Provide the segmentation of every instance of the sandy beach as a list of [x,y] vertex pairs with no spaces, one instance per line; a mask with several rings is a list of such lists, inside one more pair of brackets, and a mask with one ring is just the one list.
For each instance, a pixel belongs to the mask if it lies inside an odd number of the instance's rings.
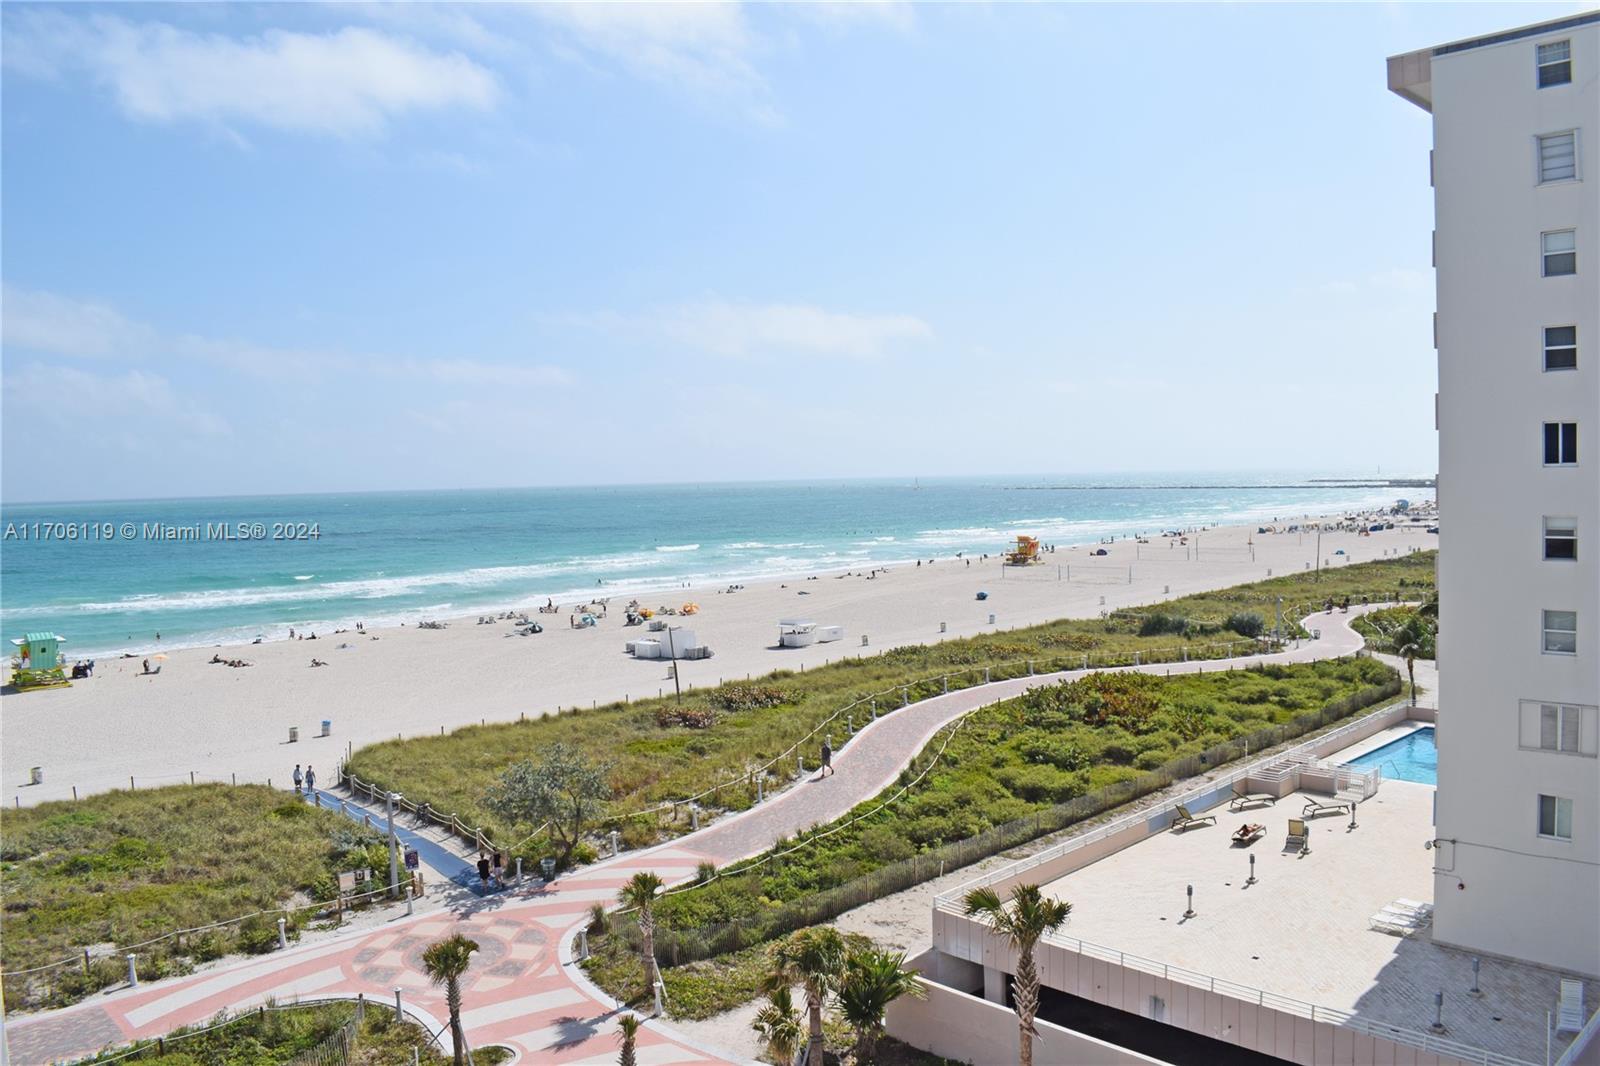
[[[530,615],[546,627],[541,635],[519,636],[510,620],[478,625],[475,617],[449,619],[447,629],[400,627],[318,635],[318,639],[171,651],[155,675],[141,675],[142,657],[99,660],[94,676],[63,689],[7,694],[0,698],[0,783],[11,803],[30,804],[111,789],[204,780],[286,782],[296,763],[314,765],[326,783],[346,750],[395,736],[411,736],[672,690],[667,663],[628,657],[623,642],[647,635],[642,627],[625,628],[620,596],[596,628],[570,629],[567,614]],[[899,564],[868,579],[865,570],[727,587],[692,587],[640,597],[646,607],[698,602],[697,616],[677,619],[714,650],[714,657],[681,664],[684,686],[706,686],[779,668],[810,668],[845,657],[1100,612],[1303,570],[1315,563],[1316,533],[1258,533],[1255,525],[1211,528],[1183,543],[1156,535],[1144,543],[1118,539],[1102,557],[1090,554],[1101,545],[1059,546],[1041,565],[1003,570],[995,557]],[[1377,533],[1324,532],[1320,544],[1324,565],[1335,567],[1436,547],[1437,538],[1415,525]],[[778,649],[776,622],[783,617],[845,627],[844,640],[800,649]],[[209,662],[213,656],[250,662],[242,669]],[[28,785],[31,767],[42,768],[43,784]],[[331,721],[330,737],[318,736],[323,719]],[[299,742],[288,743],[290,727],[299,728]],[[537,603],[504,605],[533,612]]]

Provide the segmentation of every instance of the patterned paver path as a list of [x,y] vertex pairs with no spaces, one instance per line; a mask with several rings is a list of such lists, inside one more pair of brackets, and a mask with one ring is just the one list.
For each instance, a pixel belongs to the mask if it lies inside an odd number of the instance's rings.
[[[653,870],[670,884],[690,878],[704,860],[721,865],[763,851],[778,838],[839,816],[886,787],[939,728],[969,710],[1083,673],[1075,671],[998,682],[928,699],[884,715],[860,731],[834,755],[835,775],[809,778],[746,812],[720,820],[677,841],[610,859],[552,883],[459,904],[453,909],[397,918],[381,928],[287,950],[220,969],[109,993],[67,1008],[16,1019],[6,1025],[12,1062],[34,1064],[73,1059],[113,1043],[146,1038],[273,998],[365,995],[389,1002],[398,988],[409,1006],[439,1027],[447,1017],[441,992],[431,987],[422,969],[421,951],[435,940],[459,931],[481,945],[464,983],[464,1025],[469,1045],[505,1044],[520,1050],[524,1064],[613,1063],[616,1004],[587,981],[569,948],[592,903],[613,901],[619,887],[636,871]],[[1363,643],[1347,622],[1357,612],[1309,617],[1306,628],[1320,627],[1321,638],[1270,656],[1132,668],[1159,674],[1225,668],[1232,662],[1302,662],[1351,654]],[[681,1063],[726,1063],[736,1058],[696,1045],[662,1021],[651,1021],[639,1033],[639,1062],[647,1066]]]

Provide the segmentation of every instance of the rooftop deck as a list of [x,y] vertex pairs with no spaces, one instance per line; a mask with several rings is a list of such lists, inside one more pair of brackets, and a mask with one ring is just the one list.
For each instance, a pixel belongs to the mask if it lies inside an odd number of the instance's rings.
[[[1073,904],[1072,916],[1054,940],[1079,940],[1315,1006],[1348,1012],[1360,1020],[1427,1032],[1435,1017],[1434,994],[1444,992],[1443,1037],[1529,1062],[1545,1062],[1547,1010],[1555,1008],[1560,974],[1527,965],[1485,957],[1475,997],[1470,954],[1431,943],[1428,930],[1404,940],[1369,928],[1369,917],[1396,899],[1432,901],[1432,853],[1422,846],[1432,835],[1433,787],[1392,779],[1358,808],[1355,830],[1343,814],[1310,819],[1310,852],[1301,856],[1282,851],[1290,818],[1299,818],[1307,798],[1328,799],[1294,792],[1271,805],[1230,814],[1226,804],[1211,809],[1218,823],[1157,834],[1049,883],[1046,891]],[[1264,824],[1268,832],[1248,848],[1234,846],[1229,836],[1245,822]],[[1194,917],[1184,918],[1189,884],[1194,886]],[[1570,1033],[1551,1044],[1556,1056],[1571,1040]],[[1246,885],[1252,851],[1257,883]]]

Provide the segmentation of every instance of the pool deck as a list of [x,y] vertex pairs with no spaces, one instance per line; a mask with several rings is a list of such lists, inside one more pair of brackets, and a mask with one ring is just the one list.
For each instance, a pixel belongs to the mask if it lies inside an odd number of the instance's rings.
[[[1546,1014],[1556,1003],[1560,973],[1506,960],[1483,958],[1479,996],[1473,996],[1470,954],[1432,943],[1427,930],[1407,940],[1369,929],[1369,916],[1396,899],[1432,901],[1432,853],[1422,846],[1432,835],[1433,787],[1385,779],[1378,793],[1359,806],[1353,831],[1347,816],[1329,815],[1311,821],[1311,852],[1302,856],[1283,852],[1288,820],[1300,816],[1307,794],[1293,792],[1273,805],[1229,814],[1226,804],[1212,809],[1218,824],[1160,833],[1046,885],[1047,893],[1072,902],[1074,911],[1060,934],[1316,1005],[1348,1011],[1365,1020],[1426,1032],[1434,1019],[1434,993],[1444,991],[1444,1037],[1527,1061],[1544,1063]],[[1338,762],[1414,731],[1418,724],[1410,721],[1336,755]],[[1264,824],[1268,832],[1250,848],[1233,847],[1229,835],[1245,822]],[[1194,917],[1185,919],[1185,885],[1194,885]],[[1255,854],[1257,884],[1246,885],[1249,852]],[[1556,1055],[1570,1042],[1570,1035],[1552,1043]]]

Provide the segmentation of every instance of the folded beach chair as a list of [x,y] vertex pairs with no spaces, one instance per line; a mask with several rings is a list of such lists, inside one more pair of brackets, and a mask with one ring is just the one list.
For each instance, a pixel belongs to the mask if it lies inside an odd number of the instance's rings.
[[1557,1033],[1582,1031],[1586,1021],[1583,981],[1574,979],[1560,979],[1560,998],[1558,1003],[1556,1029]]
[[1250,793],[1236,783],[1233,787],[1233,795],[1229,805],[1231,811],[1241,810],[1249,806],[1264,804],[1275,805],[1277,796],[1270,793]]
[[1308,842],[1308,831],[1306,822],[1300,819],[1289,819],[1287,835],[1283,851],[1301,853],[1305,852]]
[[1172,828],[1186,830],[1191,827],[1208,821],[1215,825],[1216,817],[1212,815],[1193,816],[1185,805],[1177,803]]

